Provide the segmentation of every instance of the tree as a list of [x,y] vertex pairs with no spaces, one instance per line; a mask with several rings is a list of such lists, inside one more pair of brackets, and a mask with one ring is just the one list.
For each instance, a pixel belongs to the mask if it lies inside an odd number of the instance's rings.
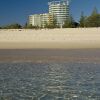
[[57,24],[57,18],[56,20],[55,15],[52,23],[53,28],[59,28],[59,26]]
[[58,28],[59,26],[58,27],[56,18],[53,18],[53,21],[48,23],[46,21],[45,24],[44,28],[50,28],[48,29]]
[[21,29],[23,27],[19,24],[15,23],[16,24],[12,24],[4,26],[3,28],[8,29]]
[[23,28],[27,29],[28,23],[27,25],[27,21],[23,27]]
[[80,26],[81,25],[77,22],[74,22],[74,27],[76,28]]
[[97,15],[98,13],[98,11],[96,7],[95,7],[92,12],[91,16]]
[[83,12],[81,12],[81,15],[79,23],[80,21],[80,27],[85,27],[85,17]]
[[33,26],[32,24],[28,24],[26,23],[24,27],[26,29],[39,29],[39,26]]
[[63,28],[74,28],[75,27],[74,20],[72,16],[70,16],[65,22],[63,26]]
[[24,28],[27,29],[32,29],[33,28],[32,24],[29,24],[25,23]]
[[48,28],[48,23],[45,21],[43,26],[41,27],[45,28]]
[[88,18],[87,16],[86,23],[86,27],[100,27],[100,14],[98,13],[96,8],[95,7],[92,13]]

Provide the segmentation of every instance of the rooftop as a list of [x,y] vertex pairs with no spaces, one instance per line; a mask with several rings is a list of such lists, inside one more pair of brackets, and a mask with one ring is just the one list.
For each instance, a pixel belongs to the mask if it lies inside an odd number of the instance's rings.
[[61,4],[65,4],[69,5],[69,0],[62,0],[60,1],[52,1],[47,4],[50,5],[54,5]]

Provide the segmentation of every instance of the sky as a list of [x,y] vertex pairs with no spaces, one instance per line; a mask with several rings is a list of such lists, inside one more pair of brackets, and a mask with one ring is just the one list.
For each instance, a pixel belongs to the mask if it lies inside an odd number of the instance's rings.
[[[3,25],[15,23],[19,23],[19,24],[23,25],[27,22],[28,18],[28,16],[32,14],[47,13],[48,11],[48,1],[53,1],[51,0],[0,0],[0,26]],[[90,15],[95,6],[97,8],[99,13],[100,13],[100,0],[71,0],[70,5],[70,13],[74,18],[74,20],[79,21],[80,15],[83,10],[84,14],[85,15],[87,16]]]

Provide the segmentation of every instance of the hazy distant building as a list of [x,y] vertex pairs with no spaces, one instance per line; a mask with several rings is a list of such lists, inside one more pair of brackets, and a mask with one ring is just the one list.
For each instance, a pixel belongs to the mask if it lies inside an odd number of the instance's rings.
[[69,1],[67,0],[64,0],[60,1],[53,1],[48,3],[49,7],[49,12],[50,14],[54,14],[55,17],[57,21],[57,25],[58,25],[62,26],[64,23],[69,17]]

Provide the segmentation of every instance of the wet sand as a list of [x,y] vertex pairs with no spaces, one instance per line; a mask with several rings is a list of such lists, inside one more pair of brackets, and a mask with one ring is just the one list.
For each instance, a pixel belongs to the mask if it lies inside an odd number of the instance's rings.
[[49,61],[53,62],[57,61],[58,62],[62,61],[67,62],[65,61],[70,61],[89,62],[87,61],[94,62],[100,62],[100,28],[70,28],[66,29],[55,29],[47,30],[49,29],[35,30],[15,30],[0,30],[0,62],[10,61],[11,62],[17,62],[15,61],[22,62],[31,62],[51,62]]
[[72,49],[68,50],[64,49],[63,50],[53,49],[49,50],[51,49],[1,49],[0,52],[0,62],[36,62],[40,63],[47,62],[73,62],[77,61],[78,62],[95,62],[93,63],[98,62],[99,64],[100,60],[100,49]]

